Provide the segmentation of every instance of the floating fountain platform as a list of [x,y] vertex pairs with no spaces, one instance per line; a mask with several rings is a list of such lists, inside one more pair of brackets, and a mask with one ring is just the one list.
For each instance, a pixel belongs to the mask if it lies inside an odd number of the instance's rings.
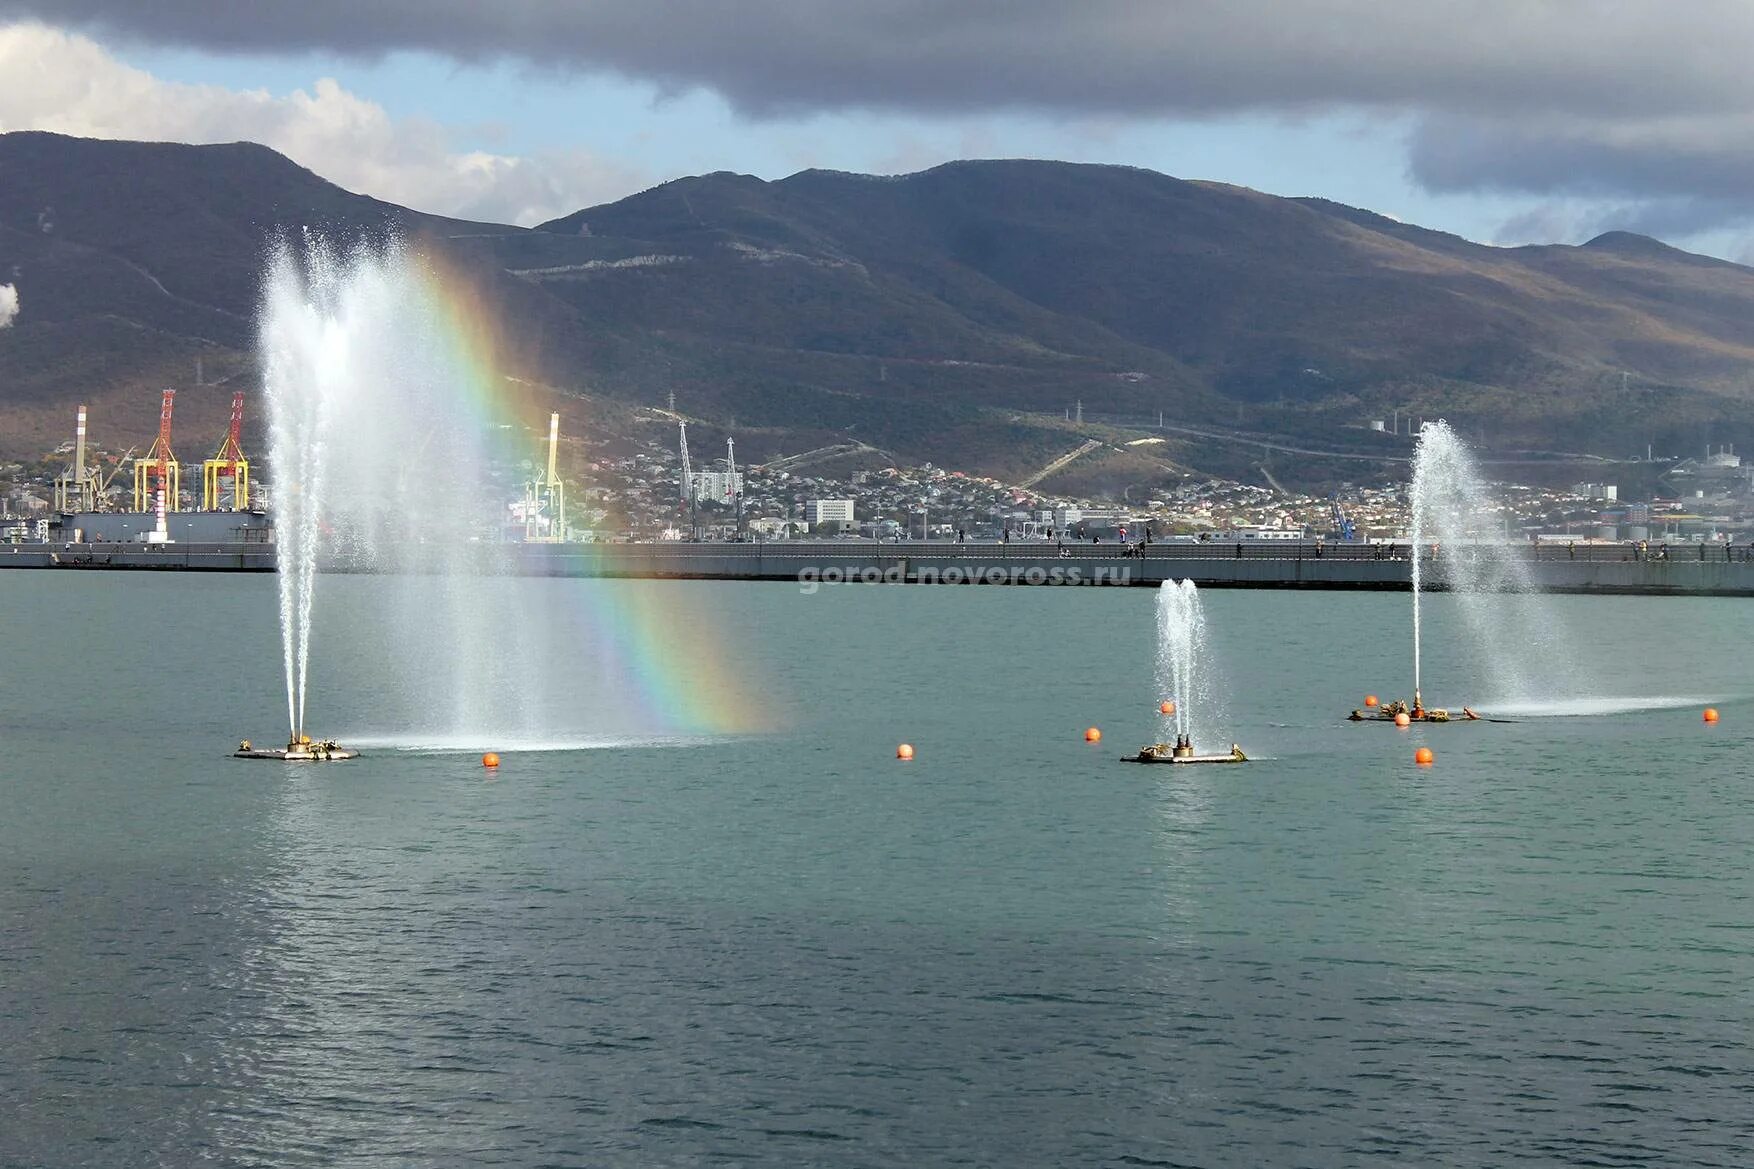
[[1178,764],[1221,763],[1243,763],[1248,761],[1247,757],[1238,745],[1233,742],[1229,753],[1201,755],[1195,753],[1190,736],[1181,736],[1175,744],[1159,743],[1143,747],[1137,755],[1122,757],[1122,762]]
[[299,736],[291,739],[285,748],[265,749],[254,748],[249,740],[243,740],[232,757],[250,759],[270,759],[294,762],[306,761],[315,762],[339,761],[358,757],[358,751],[341,747],[333,740],[313,740],[308,736]]
[[1348,722],[1382,722],[1395,724],[1399,715],[1405,715],[1410,723],[1477,722],[1481,721],[1506,722],[1511,720],[1486,719],[1464,705],[1457,714],[1443,708],[1425,708],[1416,700],[1414,705],[1409,706],[1404,702],[1397,700],[1369,710],[1353,709],[1346,718]]

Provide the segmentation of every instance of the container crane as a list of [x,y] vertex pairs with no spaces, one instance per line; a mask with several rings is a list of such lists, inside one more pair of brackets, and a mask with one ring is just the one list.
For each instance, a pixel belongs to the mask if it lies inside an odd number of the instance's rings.
[[[163,392],[159,432],[155,441],[145,456],[134,460],[134,511],[174,509],[180,497],[180,469],[171,447],[172,420],[175,390],[168,389]],[[149,482],[154,482],[155,486],[149,489]]]
[[248,511],[249,491],[249,462],[242,452],[240,443],[245,393],[239,391],[234,393],[228,434],[215,456],[204,461],[203,511],[221,511],[222,481],[228,478],[231,482],[231,504],[229,511]]

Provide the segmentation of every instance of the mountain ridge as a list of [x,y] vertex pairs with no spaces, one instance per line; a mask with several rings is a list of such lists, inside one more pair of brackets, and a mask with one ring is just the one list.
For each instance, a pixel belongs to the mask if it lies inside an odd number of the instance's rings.
[[[1399,450],[1364,426],[1396,409],[1451,419],[1507,444],[1614,449],[1743,440],[1754,374],[1754,270],[1618,231],[1581,244],[1496,248],[1321,198],[1287,199],[1212,181],[1179,179],[1142,168],[1019,160],[960,160],[904,176],[868,176],[815,168],[772,181],[726,171],[685,177],[527,229],[434,216],[345,191],[264,147],[98,142],[23,131],[0,136],[0,274],[16,271],[24,312],[0,341],[0,440],[15,451],[60,432],[59,411],[103,387],[126,417],[144,424],[157,405],[121,406],[203,358],[217,381],[253,386],[252,321],[263,251],[274,236],[308,228],[346,240],[395,233],[425,240],[503,319],[520,376],[604,401],[655,406],[673,389],[694,417],[754,432],[755,450],[848,436],[911,458],[1017,477],[1077,443],[1065,416],[1081,401],[1088,417],[1181,420],[1360,450]],[[1207,441],[1167,439],[1150,459],[1117,446],[1067,472],[1103,486],[1161,479],[1171,467],[1250,475],[1257,457]],[[190,395],[197,425],[218,412],[218,393]]]

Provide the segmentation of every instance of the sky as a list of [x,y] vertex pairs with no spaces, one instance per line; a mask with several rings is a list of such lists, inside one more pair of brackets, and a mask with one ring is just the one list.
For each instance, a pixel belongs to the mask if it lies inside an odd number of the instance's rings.
[[773,179],[810,167],[899,174],[961,157],[1028,157],[1122,164],[1286,194],[1327,197],[1492,244],[1580,242],[1608,229],[1640,231],[1696,251],[1754,261],[1754,72],[1743,59],[1754,40],[1754,5],[1741,0],[994,0],[309,0],[289,5],[190,0],[0,0],[0,129],[191,142],[260,141],[342,186],[431,212],[529,225],[689,174],[726,169]]

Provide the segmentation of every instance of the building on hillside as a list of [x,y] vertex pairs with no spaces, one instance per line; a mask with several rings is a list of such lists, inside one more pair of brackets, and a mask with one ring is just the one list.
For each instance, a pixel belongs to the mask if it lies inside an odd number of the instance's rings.
[[692,472],[693,498],[700,502],[730,503],[743,494],[743,474],[719,471]]
[[853,501],[849,499],[818,499],[807,502],[807,517],[812,527],[824,523],[836,523],[849,524],[855,522]]

